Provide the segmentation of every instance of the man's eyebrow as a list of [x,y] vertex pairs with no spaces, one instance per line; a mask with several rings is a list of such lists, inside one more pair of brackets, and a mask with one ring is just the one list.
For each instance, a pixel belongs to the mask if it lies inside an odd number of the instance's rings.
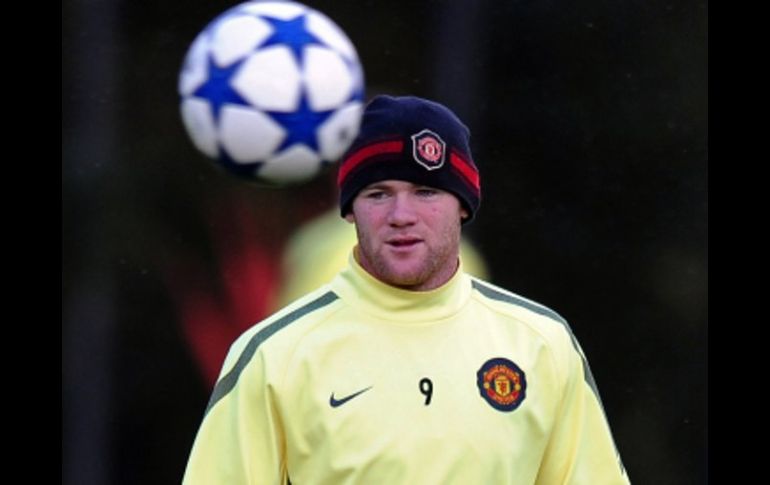
[[362,190],[383,190],[388,189],[391,187],[385,183],[375,182],[363,188]]

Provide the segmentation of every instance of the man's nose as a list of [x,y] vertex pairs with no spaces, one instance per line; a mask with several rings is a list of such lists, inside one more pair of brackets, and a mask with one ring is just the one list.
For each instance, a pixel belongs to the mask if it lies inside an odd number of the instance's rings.
[[388,216],[388,224],[395,226],[401,226],[414,224],[417,220],[414,202],[408,194],[402,193],[398,193],[393,199],[391,207]]

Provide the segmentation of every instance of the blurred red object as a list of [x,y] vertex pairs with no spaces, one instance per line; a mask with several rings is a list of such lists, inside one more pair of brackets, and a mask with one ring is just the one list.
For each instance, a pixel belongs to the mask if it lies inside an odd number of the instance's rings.
[[209,211],[206,218],[213,255],[213,265],[200,256],[175,254],[172,262],[166,266],[166,280],[178,313],[184,336],[207,385],[213,388],[230,345],[244,331],[267,316],[273,307],[280,281],[280,250],[276,244],[258,230],[258,217],[251,208],[252,204],[237,196],[225,200]]

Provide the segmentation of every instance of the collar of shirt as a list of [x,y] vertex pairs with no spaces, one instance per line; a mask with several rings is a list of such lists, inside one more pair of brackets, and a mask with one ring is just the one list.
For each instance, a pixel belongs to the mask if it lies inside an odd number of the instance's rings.
[[332,289],[348,304],[377,318],[395,323],[412,324],[420,323],[432,324],[456,314],[464,307],[471,294],[471,279],[464,273],[461,261],[454,276],[446,283],[440,287],[429,291],[410,291],[388,285],[376,279],[362,268],[351,251],[348,260],[348,267],[338,274],[332,283]]

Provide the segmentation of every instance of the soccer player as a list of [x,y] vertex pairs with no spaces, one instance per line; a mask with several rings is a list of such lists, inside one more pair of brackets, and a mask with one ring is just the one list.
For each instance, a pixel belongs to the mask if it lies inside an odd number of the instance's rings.
[[566,321],[551,309],[466,274],[458,255],[462,225],[472,220],[480,204],[480,178],[469,148],[469,131],[453,113],[440,104],[419,98],[378,96],[366,106],[359,136],[343,159],[338,176],[341,215],[356,226],[357,240],[346,267],[333,280],[245,332],[232,346],[210,400],[184,475],[186,484],[470,484],[629,484],[614,444],[589,367]]

